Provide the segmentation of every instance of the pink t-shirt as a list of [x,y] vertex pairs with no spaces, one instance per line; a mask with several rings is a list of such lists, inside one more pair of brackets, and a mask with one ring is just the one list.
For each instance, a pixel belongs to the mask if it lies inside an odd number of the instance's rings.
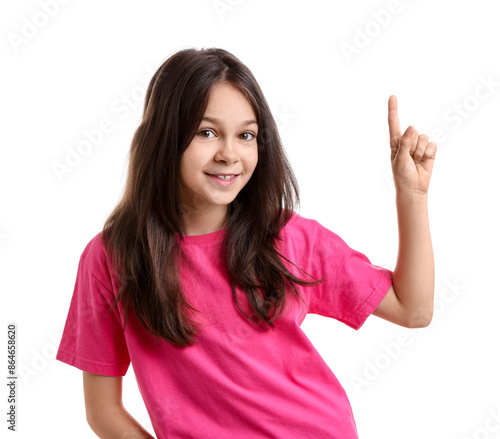
[[[358,438],[355,421],[345,390],[300,327],[308,312],[334,318],[357,330],[382,300],[392,283],[392,271],[372,264],[365,255],[352,249],[338,236],[314,220],[295,214],[281,232],[279,248],[283,255],[317,278],[325,275],[325,282],[313,287],[297,287],[308,305],[290,299],[286,314],[275,323],[275,330],[259,329],[240,313],[235,304],[226,271],[217,259],[217,245],[225,230],[197,236],[186,236],[182,246],[192,268],[183,263],[181,277],[188,301],[201,312],[194,317],[205,325],[197,334],[197,343],[186,348],[177,348],[164,341],[159,345],[138,322],[132,312],[124,331],[122,311],[106,313],[118,291],[118,285],[108,261],[99,232],[88,244],[81,255],[73,296],[56,359],[85,371],[108,376],[124,376],[131,365],[158,439],[191,438],[272,438],[351,439]],[[297,269],[285,261],[285,265],[293,274],[303,277]]]

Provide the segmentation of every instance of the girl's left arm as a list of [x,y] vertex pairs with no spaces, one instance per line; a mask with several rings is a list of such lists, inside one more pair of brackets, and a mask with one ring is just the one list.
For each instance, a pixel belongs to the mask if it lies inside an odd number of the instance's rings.
[[388,118],[390,135],[391,162],[396,192],[396,201],[399,235],[399,243],[397,263],[393,273],[393,283],[389,291],[373,314],[402,326],[413,328],[427,326],[432,320],[434,300],[434,262],[428,217],[427,196],[437,146],[424,134],[419,135],[417,130],[410,125],[402,136],[401,134],[397,109],[397,99],[392,95],[389,99],[389,114]]

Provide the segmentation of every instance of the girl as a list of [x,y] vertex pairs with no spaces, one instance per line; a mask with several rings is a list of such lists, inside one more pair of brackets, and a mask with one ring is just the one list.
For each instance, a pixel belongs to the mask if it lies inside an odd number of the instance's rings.
[[426,327],[432,317],[434,270],[426,202],[436,145],[410,127],[401,136],[395,96],[389,99],[390,142],[400,237],[398,260],[394,271],[371,264],[365,255],[350,248],[340,237],[317,222],[294,212],[299,199],[297,182],[284,152],[272,113],[253,74],[236,57],[223,49],[181,50],[166,60],[154,75],[146,93],[143,118],[132,140],[127,184],[122,198],[99,232],[86,246],[79,261],[76,283],[57,358],[82,370],[87,420],[93,431],[101,438],[149,438],[153,437],[123,408],[121,397],[122,379],[131,364],[157,438],[323,438],[352,439],[358,437],[352,410],[344,389],[299,326],[308,312],[332,317],[358,330],[371,313],[404,327]]

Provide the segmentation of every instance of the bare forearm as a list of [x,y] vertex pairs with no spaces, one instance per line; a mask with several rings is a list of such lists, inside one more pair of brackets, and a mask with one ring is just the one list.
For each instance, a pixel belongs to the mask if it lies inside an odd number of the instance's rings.
[[417,195],[397,192],[396,196],[399,236],[399,245],[397,262],[393,276],[393,286],[399,300],[408,312],[409,323],[429,322],[432,317],[434,294],[434,283],[435,279],[434,268],[434,260],[428,216],[427,199],[427,194]]
[[98,437],[102,439],[154,439],[130,414],[123,406],[115,406],[97,412],[88,417],[88,422],[91,428]]

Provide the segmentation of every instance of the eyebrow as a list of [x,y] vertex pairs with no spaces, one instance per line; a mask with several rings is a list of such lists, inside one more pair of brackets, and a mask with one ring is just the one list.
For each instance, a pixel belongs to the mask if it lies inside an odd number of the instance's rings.
[[[219,119],[208,116],[205,116],[201,119],[214,123],[220,123],[220,121]],[[252,119],[244,121],[243,121],[240,126],[244,126],[252,124],[258,124],[256,120]]]

